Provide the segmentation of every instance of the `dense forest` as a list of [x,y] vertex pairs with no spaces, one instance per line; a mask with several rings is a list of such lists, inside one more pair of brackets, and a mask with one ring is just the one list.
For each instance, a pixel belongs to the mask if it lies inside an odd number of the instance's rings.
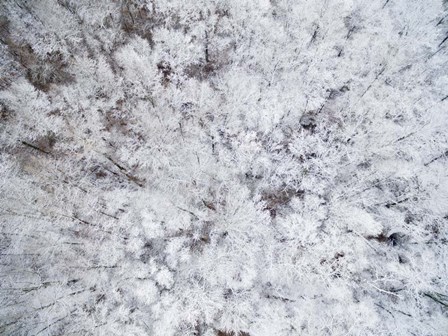
[[448,336],[448,4],[442,0],[120,0],[1,0],[0,5],[0,335],[87,335],[246,336],[343,335]]

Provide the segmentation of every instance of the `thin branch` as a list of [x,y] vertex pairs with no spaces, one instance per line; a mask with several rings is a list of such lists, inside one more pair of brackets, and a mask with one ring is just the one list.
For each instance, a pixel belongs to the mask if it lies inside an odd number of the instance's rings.
[[441,47],[448,39],[448,35],[447,35],[438,46],[439,47]]
[[382,305],[376,303],[374,304],[387,312],[394,317],[395,317],[390,310],[387,309],[382,306]]
[[432,163],[444,157],[448,156],[448,151],[445,152],[438,156],[432,159],[428,162],[423,165],[426,166],[427,166]]
[[100,210],[98,212],[106,216],[113,218],[117,220],[119,220],[119,218],[115,216],[108,214]]
[[177,206],[176,207],[180,210],[188,213],[194,217],[195,217],[195,219],[199,220],[199,217],[194,213],[190,211]]
[[394,296],[401,299],[402,297],[397,294],[394,293],[380,288],[376,286],[371,283],[367,283],[371,286],[377,290],[383,293]]
[[431,293],[427,292],[423,295],[430,298],[436,302],[446,307],[448,307],[448,303],[443,301],[442,302],[441,296],[445,297],[446,296],[438,293]]
[[448,17],[448,15],[446,15],[440,19],[436,25],[437,26],[439,26],[442,22],[443,24],[444,19]]
[[33,149],[41,152],[48,155],[51,154],[50,152],[46,151],[41,148],[29,143],[25,141],[21,141],[22,144],[27,146]]
[[412,132],[410,133],[405,136],[403,136],[397,139],[395,142],[398,142],[404,140],[409,137],[415,134],[417,132]]
[[35,335],[38,335],[46,330],[57,323],[63,320],[69,316],[69,314],[67,314],[67,315],[56,320],[48,325],[44,328],[37,332]]
[[[127,179],[135,184],[140,187],[144,187],[144,184],[136,177],[128,173],[126,168],[125,168],[110,157],[109,156],[105,156],[106,158],[118,168],[121,173],[127,177]],[[111,171],[112,173],[117,174],[115,173]]]
[[361,96],[360,98],[364,98],[362,97],[370,90],[373,85],[384,72],[386,68],[385,65],[375,77],[374,79],[368,86],[364,92]]

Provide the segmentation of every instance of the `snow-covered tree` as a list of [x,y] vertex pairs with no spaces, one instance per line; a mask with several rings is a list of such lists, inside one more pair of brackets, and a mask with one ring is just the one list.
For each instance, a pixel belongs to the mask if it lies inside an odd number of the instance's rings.
[[448,331],[448,67],[448,7],[444,0],[257,1],[59,0],[4,0],[0,4],[0,335],[194,335],[198,336],[377,335],[446,335]]

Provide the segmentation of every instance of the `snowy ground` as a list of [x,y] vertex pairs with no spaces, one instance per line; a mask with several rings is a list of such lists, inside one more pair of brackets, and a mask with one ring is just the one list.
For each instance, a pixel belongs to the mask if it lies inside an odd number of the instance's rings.
[[165,335],[169,336],[406,335],[448,335],[448,4],[441,0],[228,0],[224,1],[138,0],[3,0],[0,5],[0,335]]

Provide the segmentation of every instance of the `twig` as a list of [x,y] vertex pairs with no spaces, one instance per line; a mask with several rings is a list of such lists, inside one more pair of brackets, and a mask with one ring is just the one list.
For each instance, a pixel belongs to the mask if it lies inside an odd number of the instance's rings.
[[176,207],[180,210],[188,213],[194,217],[198,220],[199,220],[199,217],[194,213],[190,211],[177,206]]
[[410,133],[405,136],[403,136],[396,140],[395,142],[398,142],[403,140],[415,134],[415,132],[412,132]]
[[444,44],[448,39],[448,35],[447,35],[438,46],[439,47],[443,45],[441,44]]
[[448,17],[448,15],[445,16],[439,20],[437,24],[435,25],[438,26],[444,21],[444,19]]
[[266,295],[266,298],[271,299],[275,299],[280,300],[284,302],[296,302],[296,300],[291,299],[279,296],[273,295],[268,295],[270,294]]
[[383,293],[395,296],[396,297],[401,299],[402,297],[397,294],[394,293],[380,288],[376,286],[371,283],[367,283],[371,286],[377,290]]
[[[144,187],[144,184],[140,182],[138,178],[128,173],[126,169],[115,161],[110,157],[106,155],[105,157],[119,169],[122,173],[122,174],[126,176],[128,180],[134,183],[140,187]],[[114,174],[116,174],[115,172]]]
[[440,298],[440,296],[444,296],[444,295],[437,293],[433,293],[425,292],[424,295],[425,296],[430,298],[436,302],[446,307],[448,307],[448,303],[443,302]]
[[41,152],[48,155],[51,153],[47,151],[46,151],[41,148],[31,144],[25,141],[21,141],[22,144],[27,146],[33,149]]
[[376,76],[374,79],[368,86],[364,92],[361,96],[360,98],[364,98],[362,97],[370,90],[372,86],[384,72],[386,68],[385,65]]
[[119,218],[115,216],[108,214],[100,210],[98,212],[106,216],[113,218],[117,220],[119,220]]
[[383,205],[387,208],[389,208],[396,205],[403,203],[409,200],[409,197],[405,198],[401,200],[397,201],[393,201],[385,203],[380,203],[374,204],[374,206]]
[[394,317],[394,316],[391,311],[390,311],[382,306],[382,305],[376,303],[374,304],[387,312]]
[[428,162],[423,165],[426,166],[427,166],[432,163],[438,160],[443,157],[448,156],[448,151],[445,152],[438,156],[432,159]]
[[[37,332],[35,335],[38,335],[52,326],[57,323],[63,320],[69,316],[69,314],[67,314],[67,315],[56,320],[48,325],[44,328]],[[69,312],[72,313],[76,310],[71,311],[73,312]]]

